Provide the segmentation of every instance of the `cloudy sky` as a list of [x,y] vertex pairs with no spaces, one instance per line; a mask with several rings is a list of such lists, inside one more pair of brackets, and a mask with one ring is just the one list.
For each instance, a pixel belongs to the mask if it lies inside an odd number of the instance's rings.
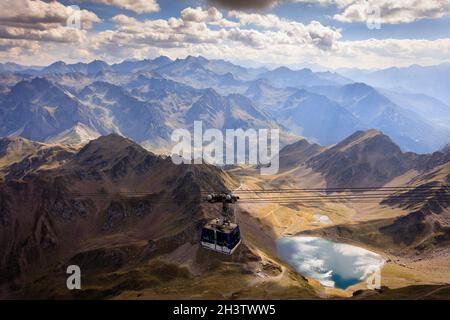
[[322,66],[328,68],[381,68],[414,64],[431,65],[450,61],[450,0],[245,0],[57,0],[0,0],[0,63],[9,61],[30,65],[45,65],[61,59],[68,63],[101,59],[111,63],[133,58],[140,59],[166,55],[172,58],[184,57],[188,55],[202,55],[208,58],[221,58],[242,64],[275,66],[286,65],[295,67],[308,66]]

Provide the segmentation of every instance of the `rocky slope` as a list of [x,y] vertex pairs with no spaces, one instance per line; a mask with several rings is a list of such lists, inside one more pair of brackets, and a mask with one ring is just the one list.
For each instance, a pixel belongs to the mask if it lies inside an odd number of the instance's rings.
[[[266,295],[267,290],[273,290],[274,297],[284,295],[287,291],[280,291],[270,284],[257,288],[248,285],[258,271],[271,276],[281,274],[280,264],[254,247],[250,242],[241,246],[234,256],[228,257],[203,251],[198,245],[201,228],[206,220],[219,215],[219,207],[202,204],[202,191],[234,189],[238,184],[233,177],[215,167],[204,165],[174,165],[170,159],[152,154],[133,142],[117,135],[110,135],[91,141],[81,149],[64,152],[56,146],[46,148],[51,156],[34,152],[7,167],[8,176],[0,184],[0,248],[3,253],[0,260],[0,281],[9,297],[109,298],[120,296],[124,298],[153,297],[191,298],[196,296],[223,298],[232,296],[255,297]],[[65,268],[71,264],[78,264],[82,269],[84,290],[78,293],[65,289]],[[300,277],[289,273],[287,288],[299,296],[314,296],[314,290]]]
[[[316,233],[332,238],[362,243],[370,247],[385,251],[391,254],[410,257],[422,255],[433,257],[441,250],[447,250],[450,242],[450,154],[447,149],[427,155],[419,155],[411,153],[404,153],[385,136],[378,132],[372,130],[365,132],[358,132],[336,145],[321,151],[315,151],[315,155],[307,156],[306,167],[321,174],[325,179],[328,187],[337,188],[347,188],[354,187],[375,188],[372,194],[376,194],[376,188],[385,186],[402,188],[382,191],[375,201],[379,203],[377,208],[367,207],[378,212],[371,221],[344,224],[324,228]],[[393,218],[387,218],[381,213],[392,211],[401,213]],[[287,156],[293,153],[294,145],[285,148],[281,154]],[[302,142],[300,147],[294,148],[300,152],[310,149],[311,145],[306,148]],[[291,165],[299,165],[292,161]]]
[[397,177],[413,169],[420,169],[425,166],[435,166],[440,161],[432,155],[419,155],[412,153],[405,153],[387,136],[377,130],[357,131],[335,145],[324,147],[302,140],[294,144],[287,146],[280,151],[280,161],[281,169],[285,171],[302,171],[308,169],[321,175],[325,181],[327,188],[381,187]]
[[416,165],[415,160],[419,157],[412,153],[403,153],[398,146],[391,141],[389,137],[376,130],[370,130],[365,132],[361,131],[354,134],[316,156],[308,160],[308,165],[316,171],[322,172],[327,182],[327,187],[376,187],[384,185],[396,177],[401,175],[412,168]]

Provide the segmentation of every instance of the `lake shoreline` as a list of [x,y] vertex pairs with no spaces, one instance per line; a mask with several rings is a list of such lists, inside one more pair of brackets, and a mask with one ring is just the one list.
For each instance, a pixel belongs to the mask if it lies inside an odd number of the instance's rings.
[[277,249],[279,257],[288,264],[301,275],[313,278],[320,282],[322,286],[327,287],[345,290],[352,286],[362,282],[370,275],[380,270],[386,262],[382,256],[358,246],[337,242],[320,237],[302,235],[282,238],[277,241]]

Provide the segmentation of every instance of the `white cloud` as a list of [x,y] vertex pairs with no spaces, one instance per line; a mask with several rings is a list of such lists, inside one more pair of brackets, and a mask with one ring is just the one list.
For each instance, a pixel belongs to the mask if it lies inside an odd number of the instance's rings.
[[[414,63],[425,64],[435,64],[449,61],[450,51],[450,39],[427,40],[411,39],[397,39],[349,41],[342,40],[341,31],[321,24],[315,21],[305,24],[269,14],[254,14],[232,11],[226,14],[215,8],[187,8],[181,12],[179,18],[157,19],[148,19],[144,20],[120,14],[111,19],[116,25],[98,33],[92,29],[71,29],[64,27],[69,8],[57,2],[31,1],[9,1],[9,6],[14,10],[5,10],[7,1],[0,2],[0,61],[15,60],[22,63],[37,64],[47,64],[56,60],[64,60],[71,62],[99,59],[114,62],[129,58],[143,58],[159,55],[167,55],[173,58],[200,54],[210,58],[219,58],[240,62],[244,61],[249,62],[274,65],[289,65],[293,66],[318,64],[329,68],[350,67],[374,68],[409,65]],[[84,17],[92,24],[100,20],[96,15],[84,9]],[[18,2],[30,9],[25,12]]]
[[181,19],[186,22],[196,22],[201,23],[201,22],[226,28],[235,27],[239,26],[239,24],[235,22],[228,20],[224,18],[222,13],[216,8],[212,7],[206,10],[205,10],[200,7],[194,8],[189,7],[181,10]]
[[215,22],[221,20],[223,17],[222,13],[214,7],[209,8],[208,10],[204,10],[200,7],[194,8],[188,7],[181,11],[181,16],[182,20],[186,21],[199,22]]
[[83,0],[81,1],[103,4],[113,6],[131,11],[142,14],[143,13],[149,13],[156,12],[160,11],[160,7],[156,0]]
[[[164,54],[174,58],[191,54],[199,54],[213,58],[221,58],[235,61],[239,60],[258,61],[262,63],[283,65],[319,64],[330,68],[347,67],[389,67],[395,65],[407,65],[415,63],[432,64],[448,61],[450,50],[450,39],[432,40],[399,40],[395,39],[379,40],[373,39],[358,41],[342,41],[340,32],[314,21],[307,25],[294,21],[282,19],[274,15],[250,14],[233,11],[229,13],[228,20],[214,10],[210,16],[205,9],[195,8],[184,11],[180,18],[176,18],[141,21],[122,15],[112,18],[118,24],[118,28],[100,33],[95,39],[93,46],[96,53],[109,52],[117,59],[137,56],[141,57],[147,54]],[[235,25],[231,27],[212,28],[211,24],[217,26],[217,22],[226,20]]]
[[265,14],[247,13],[240,11],[230,11],[228,16],[235,18],[240,21],[241,25],[253,25],[268,29],[273,28],[278,28],[280,29],[285,27],[290,22],[281,20],[277,15],[271,14]]
[[[73,7],[67,6],[55,1],[47,2],[37,0],[33,1],[29,0],[4,0],[0,2],[0,39],[14,39],[36,41],[75,42],[80,42],[85,38],[87,29],[91,28],[92,24],[100,22],[100,18],[92,12],[85,10],[76,11]],[[75,14],[79,15],[81,24],[80,25],[81,29],[67,28],[67,19]]]
[[146,46],[151,45],[157,47],[183,47],[193,43],[219,43],[224,37],[224,29],[214,30],[210,29],[206,23],[201,21],[199,22],[192,20],[192,16],[189,16],[187,20],[175,18],[171,18],[167,20],[161,19],[140,21],[136,19],[123,15],[119,15],[112,18],[113,21],[118,24],[118,28],[99,33],[95,38],[96,42],[100,45],[104,43],[114,43],[119,46],[125,45],[136,46]]
[[229,8],[239,9],[250,8],[257,9],[269,7],[288,2],[293,2],[311,4],[316,4],[324,6],[335,6],[339,11],[333,18],[342,22],[365,22],[375,13],[381,12],[381,22],[385,24],[390,24],[409,23],[423,19],[437,19],[450,15],[450,0],[353,0],[275,0],[253,1],[223,0],[210,0],[209,2],[221,4]]
[[[358,2],[360,0],[292,0],[292,2],[303,3],[314,4],[318,4],[323,6],[327,6],[334,5],[340,8],[346,7],[351,4]],[[290,0],[284,0],[286,1],[284,2],[288,1]]]
[[[181,18],[171,18],[167,20],[160,19],[140,21],[124,15],[115,16],[112,20],[118,24],[117,30],[100,33],[97,39],[98,43],[116,41],[118,45],[152,45],[166,47],[187,47],[192,44],[209,43],[232,45],[233,42],[237,42],[242,46],[264,48],[287,44],[303,46],[314,46],[321,50],[330,50],[340,36],[339,31],[326,27],[315,21],[308,25],[288,20],[282,20],[273,15],[267,15],[247,14],[235,12],[230,13],[230,17],[238,20],[237,22],[225,19],[220,11],[215,8],[204,10],[200,8],[186,8],[181,13]],[[256,26],[263,27],[264,30],[241,28],[250,24]]]
[[295,2],[308,3],[314,3],[322,5],[334,5],[341,11],[333,17],[338,21],[351,23],[354,22],[365,22],[374,16],[379,14],[380,22],[384,24],[392,24],[409,23],[423,19],[437,19],[450,15],[450,0],[361,0],[294,0]]
[[18,39],[27,40],[42,41],[65,42],[74,42],[81,43],[86,36],[86,33],[80,30],[69,28],[61,27],[57,27],[46,30],[39,30],[26,28],[8,27],[0,27],[0,38],[7,39]]
[[7,58],[15,55],[21,56],[19,55],[23,53],[30,54],[38,54],[38,47],[37,43],[24,40],[10,39],[0,39],[0,57],[4,58],[5,57]]
[[413,64],[433,65],[449,61],[450,53],[450,39],[447,38],[443,39],[430,40],[420,39],[385,39],[381,40],[375,39],[371,39],[359,41],[347,41],[339,43],[339,51],[331,57],[329,62],[337,66],[344,66],[349,67],[356,65],[366,68],[375,68],[397,66],[407,66]]
[[[68,18],[76,12],[71,6],[66,6],[56,1],[47,2],[39,0],[2,0],[0,3],[0,26],[6,26],[33,29],[39,29],[44,30],[56,27],[65,26]],[[94,13],[87,10],[80,10],[80,16],[83,29],[89,29],[93,24],[101,21],[99,17]]]
[[244,0],[246,1],[240,0],[209,0],[213,5],[217,5],[233,9],[261,9],[271,7],[276,5],[287,0]]
[[345,22],[365,22],[369,17],[375,13],[379,13],[380,22],[386,24],[410,23],[422,19],[435,19],[450,15],[450,0],[429,0],[425,1],[419,0],[399,0],[395,1],[391,0],[370,0],[366,3],[357,1],[344,9],[342,13],[335,15],[335,19]]
[[307,25],[294,21],[282,19],[272,14],[261,15],[263,14],[250,14],[237,11],[232,11],[228,14],[234,18],[238,19],[242,25],[251,25],[266,29],[273,29],[278,30],[277,34],[271,34],[277,36],[280,41],[301,44],[312,44],[323,50],[330,50],[341,36],[340,31],[323,25],[320,22],[314,21]]

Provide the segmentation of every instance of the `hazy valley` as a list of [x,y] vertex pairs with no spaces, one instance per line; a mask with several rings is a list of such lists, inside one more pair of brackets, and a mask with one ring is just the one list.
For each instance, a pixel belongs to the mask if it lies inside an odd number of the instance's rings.
[[450,108],[437,98],[424,95],[419,99],[403,92],[387,91],[353,81],[336,73],[326,72],[314,72],[308,69],[292,70],[284,67],[273,70],[244,68],[222,60],[208,60],[202,57],[189,57],[173,61],[164,56],[153,60],[127,61],[112,66],[100,61],[68,65],[60,61],[41,69],[7,69],[2,74],[0,100],[1,136],[20,135],[31,140],[56,142],[70,139],[71,134],[80,139],[111,133],[116,133],[126,136],[150,149],[170,150],[170,133],[176,128],[191,128],[193,121],[201,119],[207,128],[230,129],[237,128],[266,128],[281,127],[283,134],[283,143],[295,141],[294,134],[324,145],[336,143],[358,130],[377,129],[388,135],[405,151],[427,153],[439,150],[450,142]]

